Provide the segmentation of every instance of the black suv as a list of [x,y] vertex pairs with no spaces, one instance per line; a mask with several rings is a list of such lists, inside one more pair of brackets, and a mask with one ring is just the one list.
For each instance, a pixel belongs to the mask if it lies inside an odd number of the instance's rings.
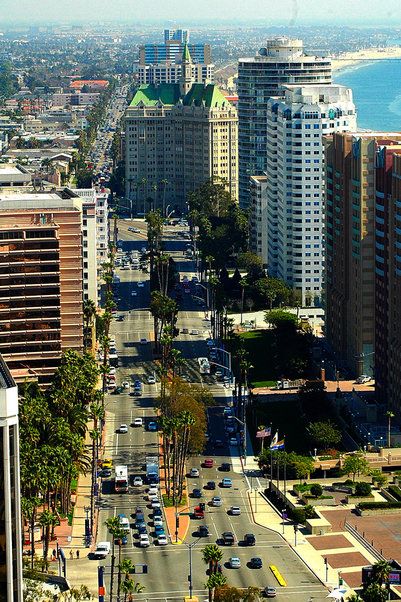
[[222,538],[224,545],[229,546],[235,545],[234,544],[234,536],[232,532],[223,532],[222,534]]
[[215,481],[208,481],[206,485],[206,488],[209,490],[214,490],[216,489],[216,485]]
[[253,546],[256,544],[256,540],[254,534],[245,534],[244,539],[244,544],[247,546]]
[[222,463],[220,469],[220,471],[226,472],[230,472],[231,468],[231,467],[229,463]]
[[199,537],[205,537],[209,536],[209,530],[207,526],[205,525],[200,525],[198,529],[198,533]]

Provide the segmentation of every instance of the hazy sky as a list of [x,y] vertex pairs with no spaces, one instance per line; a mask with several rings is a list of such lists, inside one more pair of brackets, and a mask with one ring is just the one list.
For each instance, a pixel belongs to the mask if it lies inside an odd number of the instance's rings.
[[155,0],[151,1],[137,0],[0,0],[0,22],[39,22],[46,23],[54,21],[102,21],[115,20],[133,23],[166,20],[182,24],[196,20],[209,21],[223,20],[233,21],[260,20],[266,24],[277,22],[281,24],[298,24],[315,22],[365,24],[392,24],[397,25],[401,23],[401,0],[386,0],[382,2],[375,0]]

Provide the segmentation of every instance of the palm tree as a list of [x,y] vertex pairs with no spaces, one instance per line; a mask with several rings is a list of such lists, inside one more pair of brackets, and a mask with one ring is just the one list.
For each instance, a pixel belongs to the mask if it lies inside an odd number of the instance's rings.
[[380,586],[388,584],[389,575],[392,569],[390,563],[385,560],[376,562],[373,566],[372,569],[371,581],[380,585]]
[[215,587],[216,588],[222,587],[227,584],[227,579],[223,574],[219,573],[215,573],[215,574],[210,575],[205,585],[205,586],[209,591],[209,601],[212,602],[213,600]]
[[121,590],[124,594],[124,602],[127,602],[127,595],[129,602],[132,602],[134,593],[140,593],[145,590],[145,586],[144,586],[130,578],[126,578],[121,585]]
[[395,414],[391,411],[390,410],[386,412],[386,415],[388,419],[388,430],[387,445],[389,449],[391,446],[391,421],[393,417],[394,419]]
[[106,520],[105,524],[112,536],[112,545],[111,566],[110,589],[110,602],[113,602],[113,589],[114,581],[115,559],[115,542],[117,538],[121,533],[121,529],[120,522],[118,517],[114,516]]
[[203,560],[209,567],[209,575],[217,574],[218,563],[223,559],[223,553],[219,546],[215,544],[210,544],[205,546],[205,547],[202,551],[202,556]]
[[163,199],[162,210],[162,214],[163,220],[166,216],[167,218],[166,213],[165,209],[166,209],[165,205],[166,189],[169,183],[167,179],[162,179],[160,183],[162,185],[163,189]]
[[50,535],[50,530],[52,526],[58,522],[58,518],[54,513],[49,510],[44,510],[39,516],[38,524],[42,527],[43,551],[43,557],[44,561],[47,561],[49,545]]
[[84,343],[86,348],[91,349],[92,347],[92,334],[94,322],[94,319],[96,315],[96,306],[95,302],[91,299],[85,299],[83,308],[84,318]]
[[121,571],[122,574],[124,574],[126,580],[130,578],[129,577],[130,573],[134,571],[134,565],[131,559],[126,558],[121,561],[121,563],[119,567]]

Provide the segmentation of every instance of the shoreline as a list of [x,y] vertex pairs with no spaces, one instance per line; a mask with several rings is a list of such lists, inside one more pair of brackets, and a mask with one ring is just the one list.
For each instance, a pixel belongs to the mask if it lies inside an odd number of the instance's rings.
[[375,48],[365,49],[355,52],[347,52],[331,57],[332,61],[332,71],[337,73],[338,72],[349,67],[357,65],[365,62],[381,60],[401,59],[401,46],[392,46],[394,47],[382,48]]

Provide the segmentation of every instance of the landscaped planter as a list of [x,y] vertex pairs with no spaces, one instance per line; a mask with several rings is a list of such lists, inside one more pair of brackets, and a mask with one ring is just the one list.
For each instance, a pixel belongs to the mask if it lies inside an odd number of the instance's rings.
[[357,506],[355,510],[358,515],[363,516],[385,515],[390,514],[400,514],[401,510],[397,508],[387,508],[389,509],[384,508],[370,509],[362,510],[359,508]]
[[320,498],[309,497],[304,495],[301,498],[305,505],[316,506],[336,506],[337,504],[335,498],[331,496],[324,496]]
[[345,499],[347,504],[357,504],[365,502],[374,501],[374,497],[373,495],[363,496],[357,496],[347,495]]

